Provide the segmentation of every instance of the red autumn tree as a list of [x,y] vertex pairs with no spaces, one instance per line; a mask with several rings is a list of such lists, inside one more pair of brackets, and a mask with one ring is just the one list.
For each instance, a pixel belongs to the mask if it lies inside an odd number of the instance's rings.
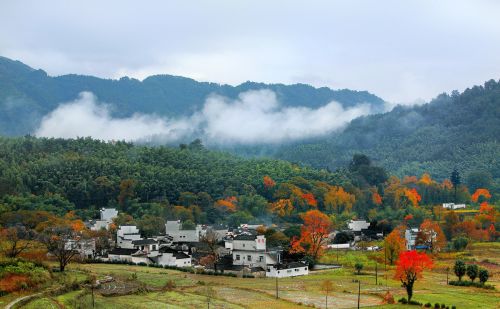
[[302,197],[307,203],[309,206],[313,207],[317,207],[317,201],[312,193],[305,193],[307,194],[303,194]]
[[408,301],[411,301],[413,294],[413,288],[414,284],[417,279],[422,278],[422,274],[425,269],[431,269],[433,264],[430,258],[424,253],[419,253],[414,250],[410,251],[407,251],[400,253],[395,274],[394,279],[401,281],[402,285],[406,290],[408,297]]
[[489,199],[491,198],[491,194],[490,193],[487,189],[481,188],[480,188],[475,191],[475,193],[471,196],[471,200],[476,203],[479,201],[479,197],[481,197],[481,196],[485,199]]
[[264,186],[266,189],[270,189],[274,187],[276,184],[274,180],[269,176],[267,176],[267,175],[263,177],[263,182]]
[[406,247],[406,241],[404,237],[405,227],[403,226],[399,226],[392,231],[384,240],[384,253],[387,257],[389,261],[390,265],[393,265],[400,253],[404,251]]
[[375,192],[372,195],[372,201],[375,205],[380,206],[382,203],[382,198],[379,193]]
[[[298,241],[302,249],[316,261],[322,253],[324,243],[325,244],[331,229],[331,221],[325,214],[318,210],[311,210],[302,215],[304,222],[301,228],[301,236]],[[295,250],[300,250],[299,245],[292,243],[293,248],[295,244]]]

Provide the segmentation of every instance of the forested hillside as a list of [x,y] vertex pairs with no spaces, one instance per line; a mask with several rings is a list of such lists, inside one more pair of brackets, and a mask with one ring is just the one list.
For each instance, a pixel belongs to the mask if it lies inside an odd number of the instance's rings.
[[316,167],[335,169],[346,165],[354,153],[360,152],[365,154],[397,176],[410,175],[420,175],[427,171],[440,180],[448,177],[455,166],[464,176],[474,172],[482,171],[498,181],[500,177],[500,146],[499,142],[500,130],[500,83],[492,80],[481,86],[475,86],[460,93],[454,91],[451,95],[443,94],[427,104],[411,107],[397,107],[391,112],[363,117],[353,120],[344,131],[326,138],[306,143],[283,147],[275,156],[282,159],[298,162]]
[[326,87],[318,88],[303,84],[288,85],[247,82],[237,86],[223,85],[215,83],[201,82],[179,76],[163,75],[151,76],[142,81],[126,77],[116,80],[77,75],[49,76],[42,70],[35,70],[20,62],[0,57],[0,135],[23,135],[31,133],[37,128],[42,117],[54,109],[61,103],[75,100],[81,91],[89,91],[95,94],[101,101],[111,103],[115,106],[114,116],[124,117],[137,113],[156,114],[162,116],[186,116],[201,108],[208,95],[216,94],[235,99],[240,93],[251,90],[269,89],[275,92],[280,102],[285,106],[304,106],[312,108],[320,107],[334,100],[346,107],[362,103],[369,103],[375,112],[383,109],[384,101],[378,97],[365,91],[335,90]]

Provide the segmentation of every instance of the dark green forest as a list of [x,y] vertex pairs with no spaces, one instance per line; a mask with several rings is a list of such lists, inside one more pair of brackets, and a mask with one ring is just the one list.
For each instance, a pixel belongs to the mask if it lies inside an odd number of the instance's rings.
[[[415,224],[419,224],[426,218],[439,215],[434,209],[441,203],[453,201],[460,203],[471,202],[472,188],[493,189],[485,181],[484,175],[478,175],[470,184],[468,178],[458,182],[436,181],[428,174],[400,179],[387,173],[385,169],[374,165],[366,155],[356,154],[346,167],[333,172],[295,165],[285,161],[269,159],[244,159],[228,153],[207,150],[199,140],[176,147],[151,147],[122,142],[108,143],[88,138],[72,139],[51,139],[26,136],[17,138],[0,137],[0,223],[24,222],[23,216],[32,217],[33,212],[45,211],[62,216],[73,210],[82,219],[96,218],[101,207],[116,207],[123,215],[117,223],[122,224],[134,222],[150,231],[159,230],[166,219],[176,219],[197,223],[224,223],[234,226],[244,223],[300,223],[302,213],[315,208],[328,215],[336,225],[343,226],[350,218],[363,218],[383,222],[386,226],[399,223],[410,214]],[[494,191],[490,201],[494,202],[498,199]],[[472,201],[477,208],[480,201]]]
[[116,108],[113,116],[123,117],[138,113],[156,114],[162,116],[182,116],[189,115],[202,107],[205,100],[212,93],[235,99],[242,92],[252,90],[269,89],[274,91],[285,106],[304,106],[315,108],[322,106],[334,100],[346,107],[362,103],[369,103],[375,111],[383,111],[384,101],[378,97],[365,91],[341,90],[333,90],[327,87],[317,88],[304,84],[287,85],[247,82],[237,86],[224,85],[206,82],[198,82],[192,79],[177,76],[165,75],[150,76],[142,81],[125,77],[117,80],[78,75],[67,75],[52,77],[42,70],[36,70],[20,62],[0,57],[0,135],[18,136],[33,133],[38,126],[42,117],[62,103],[74,100],[81,91],[91,91],[103,102],[112,103]]

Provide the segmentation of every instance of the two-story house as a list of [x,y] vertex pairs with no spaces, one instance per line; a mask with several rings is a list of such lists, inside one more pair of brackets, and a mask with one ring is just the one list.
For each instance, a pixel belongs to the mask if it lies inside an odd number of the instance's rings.
[[232,249],[233,265],[243,265],[251,267],[261,267],[265,270],[267,265],[276,264],[277,260],[276,254],[271,253],[266,251],[266,239],[264,235],[239,234],[232,241]]

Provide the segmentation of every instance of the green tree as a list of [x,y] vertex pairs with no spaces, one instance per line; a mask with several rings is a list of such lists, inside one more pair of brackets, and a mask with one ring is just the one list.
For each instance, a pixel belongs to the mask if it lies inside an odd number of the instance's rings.
[[489,273],[487,269],[481,268],[479,271],[479,277],[480,283],[484,284],[489,278]]
[[364,266],[363,263],[359,262],[356,262],[355,265],[354,265],[358,275],[359,275]]
[[461,281],[463,276],[466,274],[466,266],[463,260],[456,260],[454,267],[454,271],[455,275],[459,278],[459,281]]
[[461,179],[460,174],[456,168],[452,171],[450,178],[451,183],[453,184],[454,192],[454,202],[457,203],[457,189],[458,187],[461,183]]
[[474,281],[478,275],[479,271],[479,267],[475,264],[469,264],[471,265],[467,265],[466,273],[469,278],[470,278],[473,283]]

